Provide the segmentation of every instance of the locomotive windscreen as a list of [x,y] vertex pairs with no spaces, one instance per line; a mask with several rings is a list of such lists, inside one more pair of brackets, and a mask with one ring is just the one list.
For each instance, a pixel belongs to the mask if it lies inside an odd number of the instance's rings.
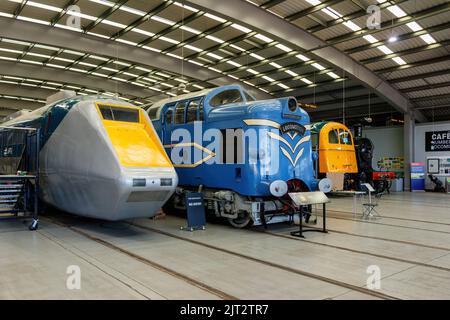
[[98,105],[100,111],[102,115],[103,119],[107,120],[118,121],[131,122],[138,123],[139,121],[139,111],[138,109],[134,109],[115,107],[110,106],[106,105]]

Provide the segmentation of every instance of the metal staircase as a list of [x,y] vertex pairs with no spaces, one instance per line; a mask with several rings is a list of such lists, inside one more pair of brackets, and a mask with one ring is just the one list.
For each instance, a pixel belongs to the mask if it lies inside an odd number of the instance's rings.
[[16,181],[6,180],[0,179],[0,214],[4,214],[8,212],[11,213],[17,213],[19,209],[18,200],[24,197],[24,192],[25,186],[24,181]]
[[31,128],[20,128],[0,127],[0,218],[17,217],[32,217],[32,222],[28,229],[32,230],[36,230],[38,226],[38,195],[39,149],[39,130]]

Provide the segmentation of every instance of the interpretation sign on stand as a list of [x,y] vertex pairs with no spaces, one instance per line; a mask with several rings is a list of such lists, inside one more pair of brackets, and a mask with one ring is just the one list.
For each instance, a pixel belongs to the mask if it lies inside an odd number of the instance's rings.
[[206,221],[204,205],[203,197],[202,193],[194,192],[189,192],[186,196],[187,221],[187,226],[181,228],[181,230],[191,231],[198,230],[205,230]]
[[[330,202],[329,198],[324,193],[320,191],[314,192],[304,192],[288,193],[288,194],[294,203],[297,208],[299,208],[300,213],[299,222],[299,231],[291,232],[291,235],[299,237],[304,238],[303,232],[312,231],[327,233],[326,226],[326,203]],[[315,205],[317,204],[323,204],[323,220],[322,218],[323,225],[322,229],[303,229],[303,207],[311,205]]]

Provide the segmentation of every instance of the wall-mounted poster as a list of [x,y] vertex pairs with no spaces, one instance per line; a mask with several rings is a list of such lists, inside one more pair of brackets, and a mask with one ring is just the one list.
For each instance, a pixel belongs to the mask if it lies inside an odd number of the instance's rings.
[[434,131],[430,132],[426,132],[425,135],[425,151],[429,152],[446,151],[450,151],[450,131]]
[[431,157],[427,158],[427,172],[430,174],[434,174],[438,176],[450,176],[450,156],[446,157]]
[[380,170],[393,171],[403,171],[404,169],[404,158],[402,157],[382,157],[377,161],[377,165]]
[[427,170],[428,174],[438,174],[439,172],[439,158],[428,158],[427,161]]

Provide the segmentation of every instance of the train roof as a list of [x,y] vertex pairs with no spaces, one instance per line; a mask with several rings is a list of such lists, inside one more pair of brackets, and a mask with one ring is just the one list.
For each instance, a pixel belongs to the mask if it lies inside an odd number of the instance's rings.
[[13,118],[1,123],[0,124],[1,127],[4,127],[16,125],[20,123],[26,123],[32,121],[41,117],[46,111],[60,103],[67,102],[74,99],[76,103],[83,101],[92,100],[111,100],[117,102],[122,102],[120,103],[131,105],[131,104],[127,102],[117,98],[98,95],[88,95],[86,96],[80,95],[75,97],[66,98],[53,102],[35,110],[31,111],[27,110],[28,112]]
[[173,97],[163,99],[151,104],[144,105],[143,108],[148,112],[154,109],[158,109],[156,113],[156,118],[160,119],[160,115],[162,107],[168,103],[180,101],[194,98],[204,96],[216,94],[218,92],[230,89],[234,89],[245,90],[241,85],[237,84],[230,84],[232,85],[227,85],[211,88],[204,89],[199,91],[189,93],[180,95]]

